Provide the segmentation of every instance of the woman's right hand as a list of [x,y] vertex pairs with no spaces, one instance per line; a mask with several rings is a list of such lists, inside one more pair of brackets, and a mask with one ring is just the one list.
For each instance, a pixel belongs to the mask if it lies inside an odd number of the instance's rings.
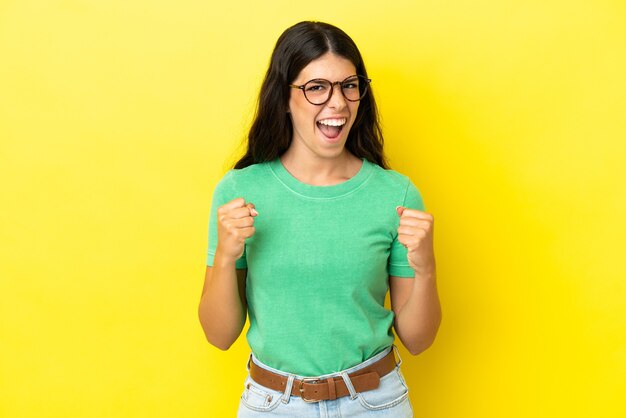
[[244,198],[237,198],[220,207],[217,212],[218,228],[218,243],[216,251],[216,255],[219,253],[222,257],[226,257],[230,261],[235,261],[242,256],[245,246],[245,239],[250,237],[255,233],[254,222],[254,218],[258,213],[252,203],[246,204]]

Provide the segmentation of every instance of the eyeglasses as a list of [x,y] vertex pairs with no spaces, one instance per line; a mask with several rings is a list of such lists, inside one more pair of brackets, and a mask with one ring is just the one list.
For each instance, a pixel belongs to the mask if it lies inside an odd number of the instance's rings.
[[307,101],[314,105],[322,105],[326,103],[331,99],[335,85],[340,85],[342,94],[347,101],[356,102],[362,99],[367,93],[369,83],[371,83],[371,79],[358,75],[352,75],[341,81],[332,82],[325,79],[314,79],[309,81],[302,85],[298,85],[290,84],[288,87],[301,89]]

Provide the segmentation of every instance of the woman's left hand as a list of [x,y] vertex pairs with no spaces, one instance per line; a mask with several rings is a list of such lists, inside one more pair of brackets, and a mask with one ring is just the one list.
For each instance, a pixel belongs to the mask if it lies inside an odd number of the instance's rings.
[[407,256],[409,264],[415,272],[417,276],[434,274],[435,268],[435,262],[433,244],[433,225],[434,219],[432,215],[426,212],[415,209],[411,209],[399,206],[395,209],[400,217],[400,225],[398,228],[398,241],[407,248],[408,252]]

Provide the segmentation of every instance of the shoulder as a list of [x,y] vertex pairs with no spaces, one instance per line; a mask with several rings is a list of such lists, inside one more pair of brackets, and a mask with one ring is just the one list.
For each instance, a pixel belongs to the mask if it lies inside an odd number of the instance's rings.
[[385,169],[374,163],[370,163],[373,167],[373,175],[376,181],[391,189],[403,192],[412,184],[411,179],[407,176],[401,173],[391,169]]
[[386,191],[386,193],[393,196],[401,201],[401,205],[422,210],[424,210],[424,204],[421,193],[410,178],[406,175],[391,169],[385,169],[377,165],[372,163],[375,182],[380,189]]
[[215,187],[213,193],[213,199],[225,202],[241,196],[250,196],[253,192],[259,188],[259,184],[268,173],[267,163],[260,163],[251,165],[247,167],[239,169],[231,169],[226,172],[218,182]]
[[258,177],[267,173],[267,163],[257,163],[244,168],[238,169],[231,169],[226,172],[217,185],[218,188],[237,188],[254,182]]

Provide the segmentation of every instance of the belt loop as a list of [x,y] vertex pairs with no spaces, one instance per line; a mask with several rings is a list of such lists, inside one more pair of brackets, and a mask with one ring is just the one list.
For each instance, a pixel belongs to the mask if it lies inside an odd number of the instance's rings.
[[353,400],[357,397],[357,394],[347,373],[345,371],[340,373],[350,393],[350,399]]
[[292,391],[293,384],[295,376],[290,374],[288,377],[288,379],[284,393],[282,399],[283,397],[282,402],[285,404],[289,403]]
[[394,351],[396,354],[399,360],[399,362],[396,362],[396,366],[399,367],[402,363],[402,359],[400,355],[399,351],[395,344],[392,345]]
[[326,381],[328,385],[329,396],[329,400],[333,400],[337,399],[335,381],[333,377],[327,377]]

